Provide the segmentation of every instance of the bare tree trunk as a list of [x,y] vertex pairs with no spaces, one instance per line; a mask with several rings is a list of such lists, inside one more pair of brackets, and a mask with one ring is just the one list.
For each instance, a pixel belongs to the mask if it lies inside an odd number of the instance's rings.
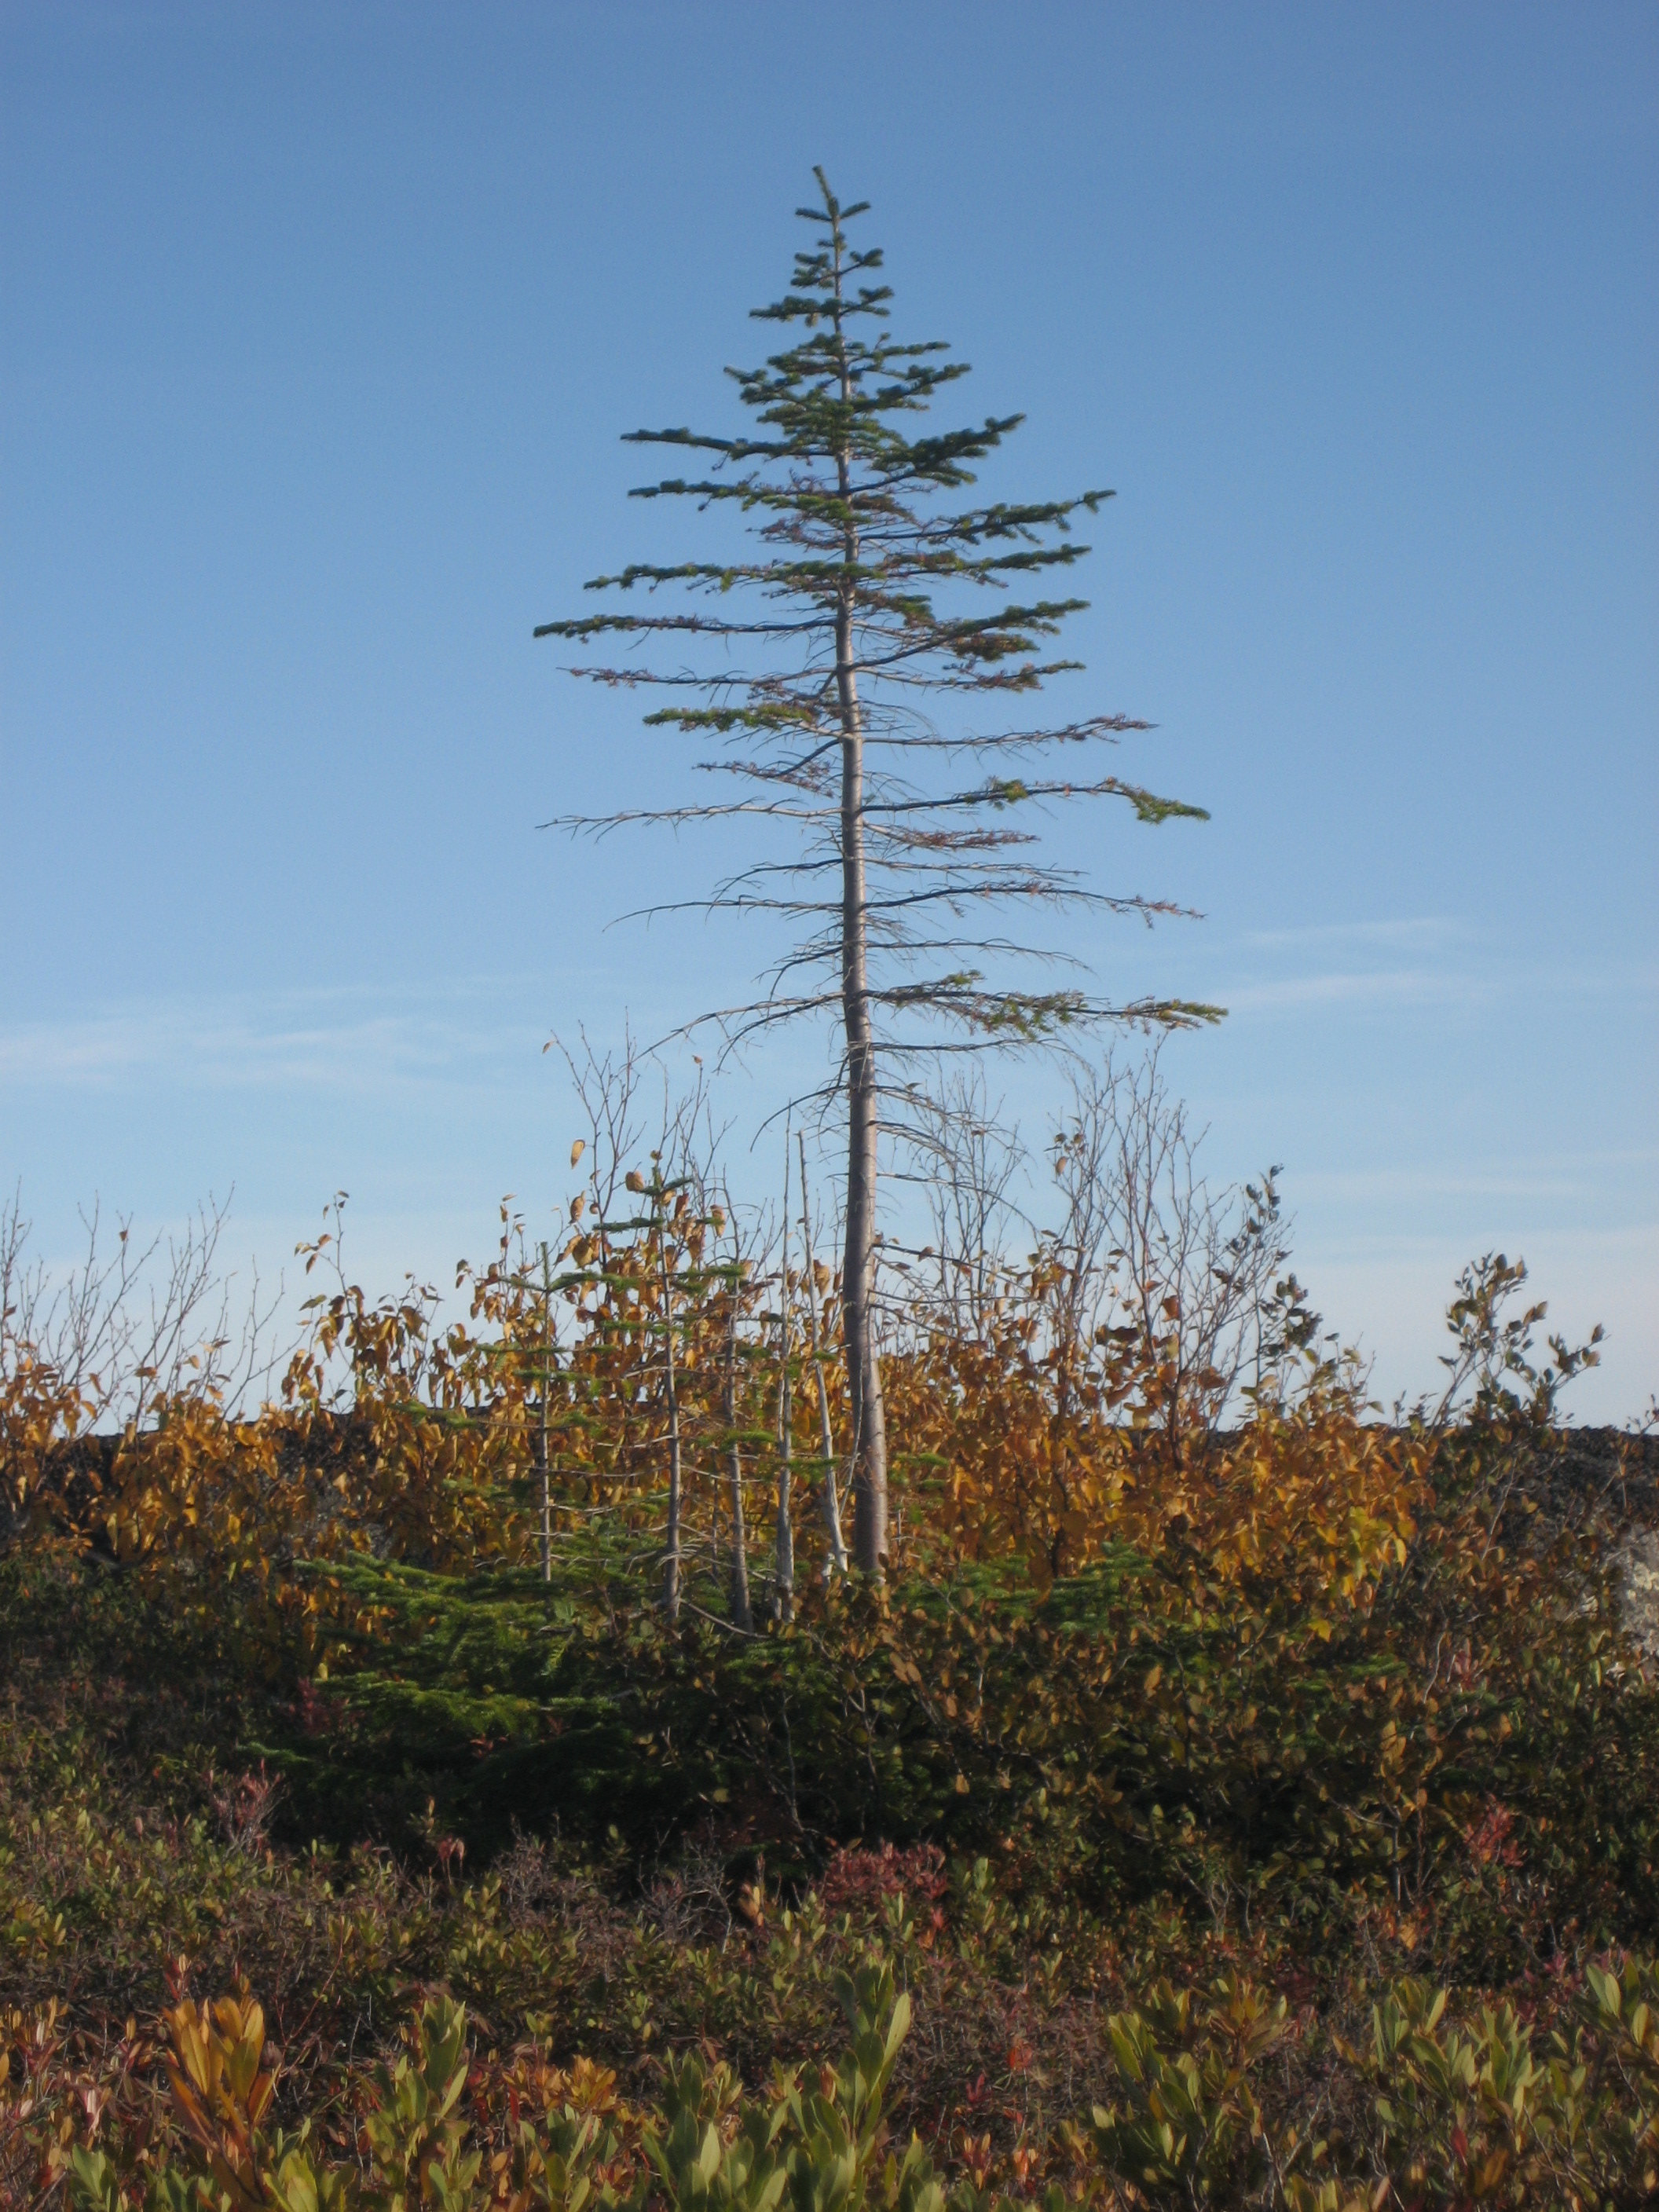
[[[873,1335],[872,1296],[878,1125],[876,1062],[869,995],[863,809],[863,729],[857,690],[853,629],[854,584],[850,575],[842,586],[836,627],[836,678],[842,726],[841,839],[842,871],[842,988],[848,1095],[848,1150],[842,1312],[854,1441],[854,1559],[860,1571],[878,1577],[884,1571],[887,1550],[887,1458],[884,1417]],[[849,520],[844,539],[849,572],[858,560],[857,536]],[[850,499],[850,474],[844,453],[839,463],[842,495]]]
[[551,1283],[549,1250],[545,1241],[540,1246],[543,1297],[543,1353],[538,1429],[536,1442],[536,1462],[539,1476],[540,1504],[540,1555],[544,1585],[550,1584],[551,1523],[549,1459],[549,1433],[551,1352]]
[[793,1444],[793,1413],[790,1368],[788,1195],[790,1172],[787,1127],[786,1123],[785,1143],[785,1182],[781,1224],[781,1249],[780,1272],[780,1382],[779,1420],[780,1443],[775,1551],[775,1615],[787,1623],[792,1618],[794,1568],[791,1501]]
[[[853,505],[850,446],[843,441],[836,453],[845,570],[839,592],[835,627],[836,690],[842,734],[840,824],[842,877],[842,989],[848,1097],[848,1152],[842,1314],[854,1440],[854,1557],[860,1571],[880,1577],[887,1553],[887,1449],[879,1372],[874,1348],[872,1304],[878,1124],[876,1060],[869,991],[863,782],[863,723],[857,689],[854,621],[860,546]],[[842,328],[842,235],[838,219],[834,227],[834,315],[842,403],[850,410],[854,396]]]
[[730,1610],[732,1625],[745,1633],[752,1632],[753,1621],[747,1570],[741,1448],[737,1423],[736,1362],[736,1296],[734,1288],[728,1326],[724,1410],[729,1440],[729,1486],[733,1551],[731,1579]]
[[678,1621],[681,1591],[681,1531],[683,1494],[682,1450],[674,1348],[672,1279],[667,1262],[665,1227],[659,1218],[660,1279],[662,1283],[670,1466],[668,1516],[663,1570],[663,1607],[670,1622]]
[[834,1449],[826,1382],[823,1364],[814,1254],[807,1187],[804,1133],[799,1134],[803,1213],[802,1218],[805,1274],[808,1286],[811,1350],[816,1378],[824,1485],[823,1502],[830,1550],[828,1571],[844,1577],[848,1566],[841,1518]]

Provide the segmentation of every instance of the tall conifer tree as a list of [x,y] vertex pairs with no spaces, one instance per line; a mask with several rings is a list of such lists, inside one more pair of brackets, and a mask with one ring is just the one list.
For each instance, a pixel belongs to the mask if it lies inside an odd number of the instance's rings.
[[1110,1019],[1188,1025],[1215,1010],[1172,1000],[1109,1005],[1082,988],[1029,988],[985,965],[1057,956],[981,924],[985,908],[1084,908],[1152,918],[1169,903],[1102,892],[1033,855],[1034,832],[1008,817],[1015,809],[1060,799],[1117,797],[1148,823],[1203,812],[1096,770],[1088,752],[1146,724],[1115,714],[1050,726],[954,732],[939,726],[930,702],[1027,694],[1076,661],[1043,659],[1042,645],[1085,601],[1040,596],[1046,576],[1083,557],[1071,525],[1110,494],[1024,503],[957,501],[1020,416],[912,438],[905,426],[968,369],[939,342],[900,343],[890,336],[881,251],[852,245],[847,228],[868,205],[841,206],[819,169],[820,204],[797,212],[815,231],[783,299],[753,313],[800,334],[757,369],[729,371],[757,428],[731,437],[678,428],[632,432],[630,441],[708,456],[702,472],[644,485],[634,495],[737,507],[757,540],[750,558],[635,565],[591,583],[593,592],[681,595],[670,610],[613,608],[539,627],[538,637],[659,640],[707,654],[707,666],[586,665],[574,674],[666,695],[646,723],[717,742],[720,757],[697,764],[747,787],[731,799],[565,821],[570,829],[733,818],[783,825],[797,835],[790,857],[755,857],[696,907],[782,915],[802,932],[757,1001],[719,1017],[737,1039],[799,1018],[832,1017],[842,1043],[835,1086],[848,1103],[842,1309],[853,1440],[855,1565],[879,1574],[886,1557],[887,1449],[872,1314],[878,1140],[884,1095],[914,1089],[918,1064],[940,1050],[1040,1042],[1075,1024]]

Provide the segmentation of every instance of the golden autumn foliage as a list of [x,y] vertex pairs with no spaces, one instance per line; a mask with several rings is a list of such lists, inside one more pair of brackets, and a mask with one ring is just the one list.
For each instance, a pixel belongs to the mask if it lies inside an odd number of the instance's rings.
[[[665,1194],[622,1235],[579,1226],[543,1282],[501,1258],[473,1275],[471,1322],[440,1328],[423,1295],[374,1303],[347,1283],[313,1303],[307,1336],[288,1362],[278,1401],[249,1415],[228,1411],[212,1389],[155,1400],[144,1426],[86,1440],[87,1407],[46,1365],[20,1357],[5,1375],[0,1432],[12,1522],[40,1541],[97,1548],[183,1605],[207,1578],[261,1592],[273,1610],[316,1604],[289,1586],[293,1563],[391,1558],[447,1573],[527,1556],[535,1522],[526,1479],[545,1451],[560,1523],[567,1531],[601,1508],[643,1534],[661,1520],[664,1340],[672,1331],[682,1418],[706,1516],[735,1439],[748,1484],[766,1500],[780,1465],[781,1384],[790,1382],[790,1459],[798,1491],[823,1479],[819,1391],[838,1458],[848,1451],[845,1391],[838,1362],[809,1358],[801,1272],[791,1272],[786,1305],[737,1250],[711,1255],[715,1231],[682,1189]],[[884,1360],[904,1540],[912,1556],[1020,1560],[1039,1589],[1122,1542],[1158,1550],[1176,1537],[1223,1578],[1288,1575],[1347,1604],[1407,1543],[1422,1492],[1426,1441],[1365,1422],[1357,1390],[1322,1370],[1294,1404],[1265,1395],[1240,1428],[1218,1432],[1213,1377],[1189,1377],[1174,1420],[1163,1405],[1180,1316],[1148,1344],[1121,1330],[1081,1342],[1055,1325],[1053,1264],[1040,1253],[1023,1276],[1009,1276],[988,1327],[964,1339],[920,1311]],[[835,1336],[833,1285],[819,1268],[824,1342]],[[819,1541],[811,1497],[798,1516],[808,1552]],[[737,1358],[736,1420],[726,1395],[729,1354]]]
[[[878,2160],[870,2185],[890,2211],[935,2189],[961,2212],[1060,2189],[1068,2203],[1277,2204],[1322,2212],[1396,2186],[1406,2203],[1647,2202],[1649,1968],[1617,1959],[1656,1933],[1659,1705],[1604,1563],[1629,1470],[1588,1490],[1569,1480],[1555,1398],[1589,1348],[1535,1358],[1517,1269],[1492,1261],[1460,1285],[1443,1402],[1385,1424],[1287,1285],[1245,1388],[1174,1290],[1100,1320],[1054,1240],[987,1276],[969,1322],[896,1270],[884,1367],[895,1467],[893,1556],[884,1586],[834,1572],[826,1482],[850,1453],[832,1277],[798,1251],[782,1268],[694,1188],[654,1171],[577,1208],[557,1249],[526,1250],[510,1221],[459,1322],[415,1288],[377,1304],[337,1273],[262,1406],[179,1358],[117,1425],[107,1385],[10,1338],[0,1400],[5,1633],[27,1695],[1,1718],[0,1960],[13,1984],[0,2166],[100,2209],[368,2204],[740,2206],[777,2178],[742,2130],[778,2123],[792,2158],[834,2139],[832,2112],[746,2100],[758,2067],[822,2065],[834,1979],[882,1950],[933,2005],[927,2047],[895,2059],[907,2125],[925,2124],[939,2172]],[[668,1617],[659,1583],[670,1412],[683,1448],[686,1612]],[[734,1482],[746,1498],[760,1597],[751,1632],[726,1615]],[[800,1573],[789,1608],[763,1565],[787,1471]],[[392,1842],[398,1858],[287,1856],[276,1832]],[[85,1782],[136,1745],[141,1782]],[[556,1878],[550,1832],[592,1857]]]

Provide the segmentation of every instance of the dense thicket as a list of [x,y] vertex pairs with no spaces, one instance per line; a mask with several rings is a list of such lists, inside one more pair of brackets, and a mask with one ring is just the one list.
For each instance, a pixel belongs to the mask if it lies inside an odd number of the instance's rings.
[[[1283,1295],[1242,1401],[1193,1352],[1190,1298],[1083,1328],[1055,1246],[1001,1273],[971,1328],[923,1287],[889,1329],[897,1556],[884,1586],[835,1573],[823,1485],[848,1448],[844,1393],[825,1363],[823,1454],[809,1290],[823,1341],[835,1284],[776,1267],[675,1178],[641,1171],[629,1206],[583,1207],[564,1253],[479,1271],[472,1322],[439,1332],[416,1297],[379,1307],[343,1283],[320,1299],[276,1403],[244,1419],[184,1378],[118,1433],[88,1437],[93,1389],[12,1337],[5,1370],[0,1962],[10,2059],[3,2118],[15,2201],[70,2185],[75,2146],[110,2150],[75,2186],[112,2205],[205,2152],[180,2089],[163,2112],[158,2054],[169,2035],[185,2089],[200,2053],[252,2033],[246,2008],[188,2027],[183,1999],[252,1989],[283,2053],[270,2111],[219,2116],[256,2134],[246,2202],[276,2201],[275,2124],[313,2123],[309,2158],[388,2194],[395,2087],[372,2084],[432,1990],[471,2007],[466,2136],[495,2202],[526,2202],[516,2114],[542,2112],[539,2158],[606,2068],[612,2142],[588,2185],[702,2203],[686,2174],[648,2153],[650,2111],[732,2144],[745,2082],[837,2049],[837,1979],[882,1958],[918,2008],[885,2097],[954,2187],[1225,2203],[1422,2202],[1644,2202],[1656,2105],[1640,1956],[1656,1943],[1659,1695],[1620,1611],[1620,1546],[1650,1486],[1639,1439],[1592,1466],[1560,1429],[1555,1396],[1581,1356],[1559,1344],[1540,1361],[1512,1267],[1472,1270],[1454,1307],[1450,1387],[1441,1406],[1383,1424]],[[750,1630],[729,1620],[733,1491],[763,1520],[789,1466],[802,1566],[787,1616],[759,1542]],[[670,1342],[684,1481],[684,1603],[671,1619],[660,1580]],[[817,2120],[785,2101],[764,2113],[804,2190]],[[464,2032],[441,2008],[411,2033],[426,2063]]]

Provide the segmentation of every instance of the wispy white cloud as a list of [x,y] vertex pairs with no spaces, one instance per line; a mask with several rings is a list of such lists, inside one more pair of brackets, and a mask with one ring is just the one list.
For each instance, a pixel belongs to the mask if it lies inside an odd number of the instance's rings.
[[1486,1002],[1503,993],[1503,981],[1488,975],[1418,968],[1370,970],[1348,969],[1289,975],[1243,983],[1228,989],[1226,1001],[1230,1012],[1280,1012],[1376,1004],[1464,1006]]
[[[1432,1200],[1505,1200],[1573,1202],[1581,1206],[1597,1203],[1617,1170],[1659,1168],[1659,1150],[1621,1150],[1540,1159],[1489,1160],[1480,1165],[1415,1163],[1351,1170],[1304,1169],[1296,1176],[1298,1191],[1321,1202],[1370,1205],[1395,1201],[1416,1206]],[[1617,1176],[1621,1190],[1629,1185],[1627,1173]]]
[[361,1090],[393,1085],[469,1082],[506,1054],[532,1052],[542,1038],[522,1018],[525,994],[495,982],[447,986],[431,993],[336,990],[199,1000],[183,998],[149,1000],[82,1017],[0,1026],[0,1087],[86,1090],[144,1087]]
[[1659,988],[1659,969],[1583,964],[1553,968],[1501,960],[1481,962],[1465,957],[1440,963],[1369,968],[1358,964],[1300,973],[1250,976],[1232,985],[1220,981],[1214,988],[1231,1013],[1282,1013],[1382,1006],[1476,1008],[1522,1000],[1558,1004],[1574,1000],[1650,997]]
[[1252,948],[1287,948],[1343,944],[1393,948],[1426,948],[1450,943],[1475,941],[1480,933],[1462,917],[1437,915],[1338,923],[1326,923],[1243,933],[1241,942]]

